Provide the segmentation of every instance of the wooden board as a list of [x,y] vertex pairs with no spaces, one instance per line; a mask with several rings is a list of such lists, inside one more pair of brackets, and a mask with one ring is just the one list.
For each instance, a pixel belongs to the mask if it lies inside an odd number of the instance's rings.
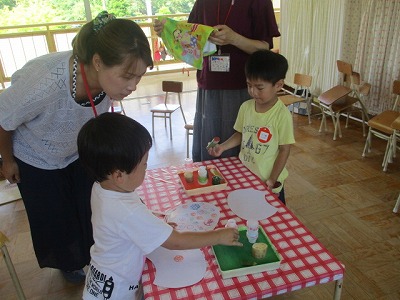
[[[188,170],[179,171],[178,173],[181,184],[185,192],[188,196],[192,196],[202,194],[214,192],[226,189],[228,184],[227,180],[224,177],[215,165],[207,165],[207,171],[208,179],[206,184],[202,185],[198,182],[198,168],[195,168]],[[185,180],[184,173],[187,171],[193,171],[193,182],[190,183]],[[212,178],[215,174],[221,178],[221,184],[212,185]]]

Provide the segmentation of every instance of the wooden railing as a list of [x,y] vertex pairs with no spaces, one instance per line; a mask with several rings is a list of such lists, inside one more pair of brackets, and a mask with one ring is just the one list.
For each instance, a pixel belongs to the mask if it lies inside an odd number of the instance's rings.
[[[48,53],[68,50],[72,49],[71,44],[73,38],[81,26],[87,21],[76,21],[74,22],[66,22],[12,26],[0,27],[0,89],[8,86],[10,82],[11,76],[15,71],[19,69],[28,61],[34,58]],[[148,72],[148,74],[158,73],[165,73],[178,70],[193,69],[189,66],[169,56],[164,59],[154,59],[160,56],[154,55],[157,50],[156,46],[161,40],[155,33],[152,26],[153,22],[159,16],[142,16],[128,18],[138,23],[145,33],[151,46],[155,66],[153,70]],[[188,14],[165,15],[175,19],[187,20]],[[274,12],[279,24],[279,11]],[[279,40],[274,43],[279,45]]]

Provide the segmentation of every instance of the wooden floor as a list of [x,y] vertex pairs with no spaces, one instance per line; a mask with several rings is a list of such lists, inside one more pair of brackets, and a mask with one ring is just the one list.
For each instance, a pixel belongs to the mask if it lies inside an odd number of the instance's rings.
[[[392,212],[397,197],[400,192],[400,158],[396,158],[386,173],[382,172],[381,164],[385,147],[385,142],[374,139],[372,152],[365,158],[361,157],[365,139],[362,135],[361,124],[351,121],[349,128],[343,130],[343,137],[336,141],[332,140],[332,123],[328,120],[328,133],[318,133],[320,121],[318,117],[314,117],[310,126],[304,116],[295,115],[294,120],[296,143],[292,148],[288,164],[290,174],[285,187],[288,206],[311,231],[346,267],[342,299],[400,299],[400,215]],[[22,201],[17,201],[0,206],[0,229],[11,239],[8,248],[25,293],[28,299],[80,299],[82,287],[66,283],[57,270],[47,269],[39,269],[33,251],[27,218]],[[154,145],[150,153],[149,168],[182,163],[186,155],[185,133],[182,118],[178,111],[173,114],[173,139],[170,140],[168,130],[164,127],[163,120],[157,118]],[[132,95],[133,99],[124,102],[127,114],[142,123],[151,133],[151,118],[149,108],[163,100],[161,96],[145,97],[145,95],[156,95],[161,93],[161,80],[168,77],[145,78],[139,85],[139,90]],[[333,282],[275,297],[275,299],[332,299],[334,286]],[[196,88],[195,75],[192,71],[189,77],[185,74],[178,73],[168,79],[184,81],[183,106],[189,119],[193,117],[195,102],[195,92],[190,91]],[[17,299],[15,291],[4,261],[0,258],[0,299],[10,300]]]

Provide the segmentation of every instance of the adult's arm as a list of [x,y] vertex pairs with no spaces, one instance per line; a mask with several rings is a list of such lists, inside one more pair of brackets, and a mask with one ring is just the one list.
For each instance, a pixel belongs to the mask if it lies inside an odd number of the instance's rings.
[[12,139],[13,131],[5,131],[0,125],[0,154],[2,158],[3,163],[2,168],[2,172],[5,178],[11,183],[16,183],[20,181],[19,169],[17,164],[14,158],[13,153]]
[[230,44],[249,54],[251,54],[258,50],[269,50],[270,48],[269,44],[266,41],[251,39],[239,34],[226,25],[216,25],[214,27],[215,31],[210,35],[209,40],[213,43],[221,46]]

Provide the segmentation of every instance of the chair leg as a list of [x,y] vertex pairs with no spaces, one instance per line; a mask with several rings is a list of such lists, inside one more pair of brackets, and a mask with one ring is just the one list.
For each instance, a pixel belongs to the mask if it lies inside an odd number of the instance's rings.
[[365,124],[365,117],[366,117],[363,111],[361,112],[362,118],[362,123],[363,133],[363,137],[367,136],[366,135]]
[[327,131],[328,131],[327,123],[326,119],[326,115],[325,117],[324,130]]
[[170,140],[172,140],[172,123],[171,118],[172,120],[171,115],[170,113],[169,115],[169,119],[170,133]]
[[348,128],[348,125],[349,119],[351,115],[350,113],[347,113],[346,119],[345,128]]
[[332,114],[332,118],[334,125],[334,133],[333,140],[336,140],[338,134],[340,138],[342,137],[340,125],[339,119],[340,115],[340,113],[336,113],[338,114]]
[[152,115],[152,136],[154,140],[154,112]]
[[394,143],[396,142],[394,134],[393,134],[389,137],[390,141],[390,145],[387,146],[389,146],[387,159],[389,164],[393,162],[393,158],[395,158],[395,152],[396,148]]
[[13,264],[9,255],[6,245],[4,244],[7,239],[4,234],[0,232],[0,248],[6,263],[9,272],[11,277],[18,296],[18,300],[25,300],[26,298],[24,294],[23,290],[16,272]]
[[319,132],[322,132],[322,128],[324,127],[326,132],[326,117],[323,109],[321,109],[322,115],[321,123],[320,125]]
[[362,157],[365,157],[367,152],[370,152],[371,146],[371,136],[372,138],[371,128],[369,128],[368,134],[366,140],[364,148],[362,155]]
[[392,162],[391,157],[393,155],[392,150],[392,137],[390,136],[388,140],[387,145],[385,151],[384,158],[382,163],[383,171],[386,172],[387,170],[388,163]]
[[335,118],[336,117],[332,117],[334,127],[334,131],[333,140],[336,140],[337,136],[337,130],[338,130],[337,126],[337,122]]
[[400,205],[400,193],[399,195],[396,202],[395,206],[393,210],[394,213],[397,213]]
[[311,101],[306,101],[307,107],[307,111],[309,124],[311,124],[311,111],[312,107],[311,105]]
[[119,100],[119,102],[121,109],[121,113],[124,115],[126,115],[122,101],[123,100]]
[[187,158],[191,157],[189,155],[189,129],[186,129],[186,136],[187,150]]

